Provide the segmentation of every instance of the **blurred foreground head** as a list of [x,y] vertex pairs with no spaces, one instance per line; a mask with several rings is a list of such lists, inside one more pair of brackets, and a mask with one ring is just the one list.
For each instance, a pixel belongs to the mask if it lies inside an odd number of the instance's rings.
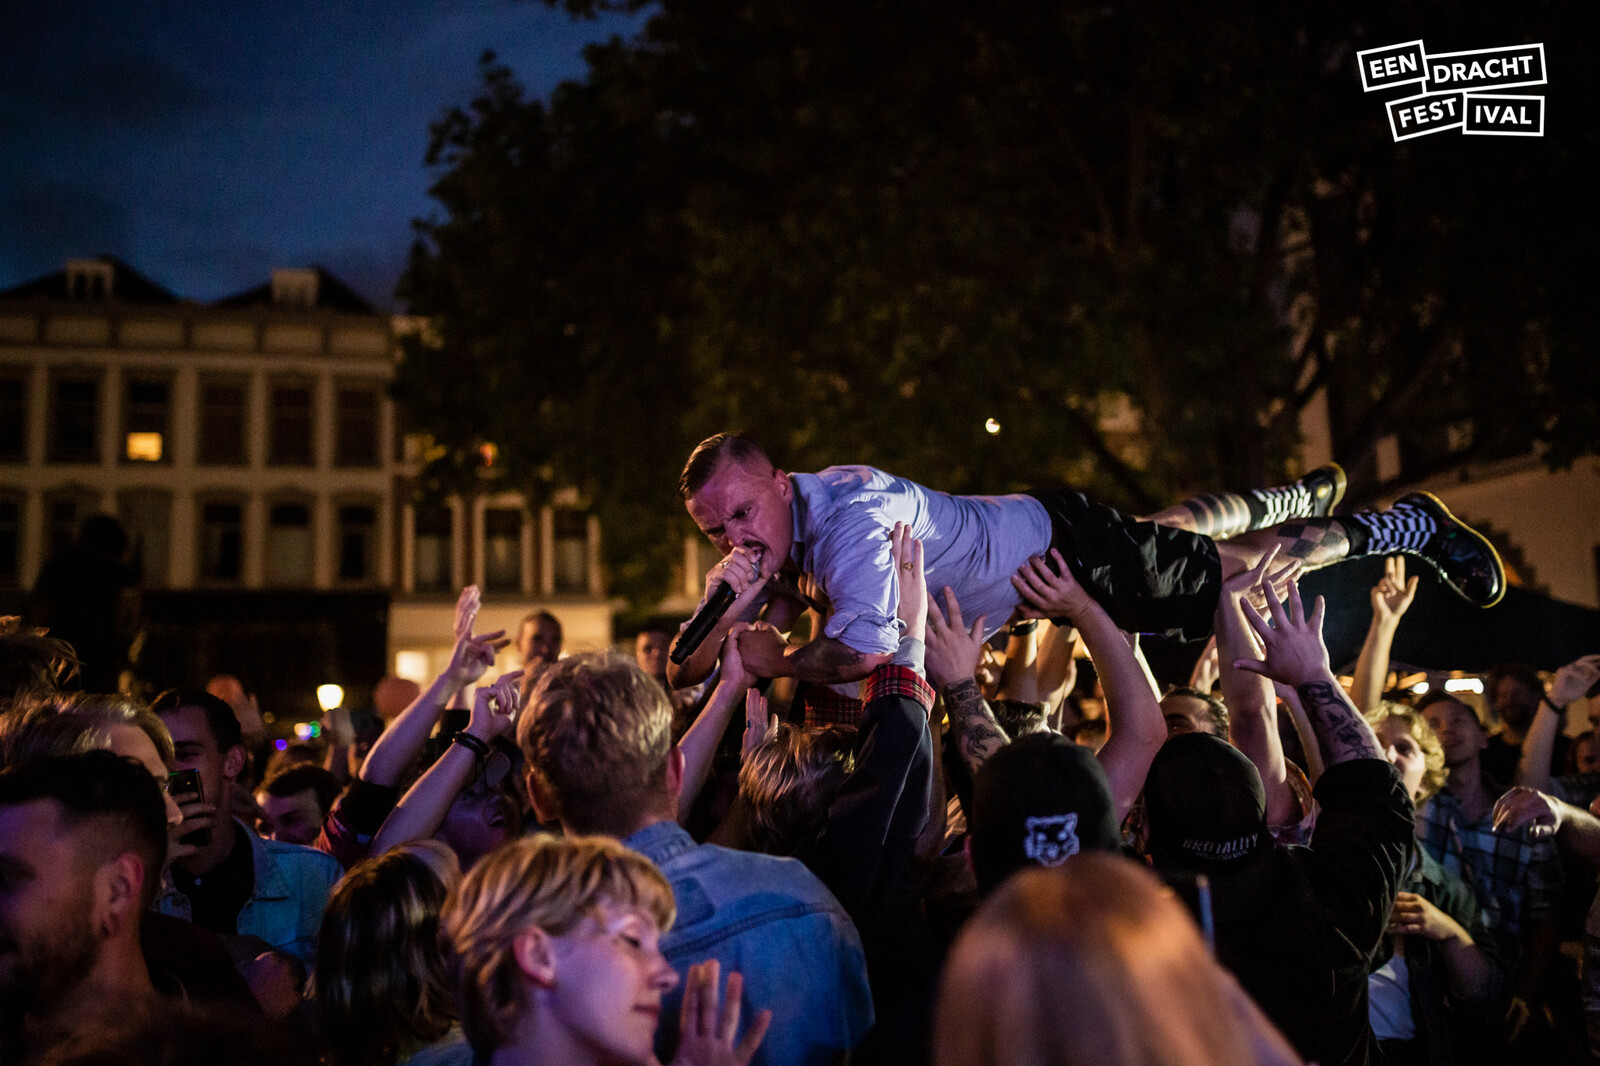
[[1057,868],[1022,870],[1000,887],[969,922],[952,948],[936,1008],[935,1066],[1134,1066],[1262,1066],[1300,1062],[1287,1043],[1232,978],[1208,954],[1199,933],[1181,904],[1148,870],[1129,860],[1109,854],[1084,854]]

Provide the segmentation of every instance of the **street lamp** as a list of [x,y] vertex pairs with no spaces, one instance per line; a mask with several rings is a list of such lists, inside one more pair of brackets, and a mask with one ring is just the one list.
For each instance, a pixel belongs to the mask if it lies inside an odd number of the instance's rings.
[[343,705],[344,691],[338,684],[324,684],[317,687],[316,693],[318,702],[324,713],[329,712]]

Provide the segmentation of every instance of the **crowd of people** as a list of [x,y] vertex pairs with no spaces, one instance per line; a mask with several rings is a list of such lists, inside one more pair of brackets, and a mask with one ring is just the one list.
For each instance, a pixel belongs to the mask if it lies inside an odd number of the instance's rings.
[[[15,620],[0,621],[0,1063],[653,1064],[1131,1064],[1586,1063],[1600,1051],[1600,800],[1595,734],[1562,735],[1578,700],[1600,713],[1600,653],[1543,676],[1512,664],[1488,674],[1485,706],[1464,692],[1395,690],[1389,652],[1418,587],[1404,563],[1430,565],[1467,601],[1490,607],[1505,589],[1494,548],[1426,493],[1382,511],[1337,515],[1344,475],[1330,466],[1283,488],[1201,497],[1147,518],[1124,517],[1071,491],[955,498],[865,466],[785,474],[748,437],[720,434],[694,450],[679,486],[690,516],[724,556],[707,576],[705,606],[732,598],[697,648],[674,626],[647,626],[632,650],[563,655],[559,620],[530,614],[518,635],[477,631],[478,590],[458,600],[449,665],[425,688],[390,677],[376,688],[377,715],[329,712],[324,741],[271,750],[256,706],[236,678],[181,679],[149,703],[79,687],[75,649]],[[1323,603],[1302,600],[1300,573],[1362,554],[1389,557],[1351,681],[1336,676],[1322,637]],[[1191,676],[1162,689],[1144,658],[1140,633],[1208,642]],[[520,666],[494,669],[513,642]]]

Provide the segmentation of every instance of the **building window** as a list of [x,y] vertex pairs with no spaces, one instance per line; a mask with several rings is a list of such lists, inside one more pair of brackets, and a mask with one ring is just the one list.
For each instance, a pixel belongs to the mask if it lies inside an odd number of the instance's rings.
[[377,516],[376,508],[364,505],[346,505],[338,509],[338,576],[341,581],[365,582],[374,580],[376,575],[376,538]]
[[113,293],[114,267],[109,263],[93,260],[69,260],[66,264],[66,285],[68,299],[105,299]]
[[132,560],[145,588],[160,588],[168,584],[172,498],[169,493],[149,491],[123,493],[119,498],[119,516],[129,535]]
[[309,383],[278,383],[271,386],[269,412],[269,463],[278,466],[312,466],[314,461],[314,446],[313,390]]
[[131,377],[127,380],[123,412],[124,426],[124,462],[170,462],[170,413],[171,379]]
[[100,382],[98,377],[63,373],[52,380],[51,391],[52,406],[49,457],[53,463],[90,463],[99,461],[99,442],[98,437]]
[[335,465],[342,467],[373,467],[379,464],[379,390],[375,387],[341,386],[336,391],[336,418]]
[[302,503],[280,503],[270,506],[267,536],[266,578],[269,585],[308,586],[312,583],[312,536],[310,507]]
[[9,494],[0,495],[0,588],[13,589],[20,587],[20,559],[23,500],[20,496]]
[[247,387],[242,380],[203,380],[200,385],[198,461],[206,465],[244,465],[246,461]]
[[243,541],[243,520],[242,507],[236,503],[212,502],[203,504],[201,509],[200,554],[200,579],[210,582],[238,582],[242,575]]
[[523,513],[515,509],[493,508],[485,511],[484,560],[484,577],[486,590],[498,592],[517,592],[522,588],[522,541]]
[[555,592],[578,593],[588,592],[588,517],[584,512],[575,510],[558,510],[554,513],[553,584]]
[[44,501],[46,518],[45,539],[46,561],[65,554],[73,545],[82,522],[97,511],[100,503],[98,495],[89,490],[80,488],[67,488],[47,494]]
[[449,591],[454,587],[453,560],[453,515],[449,507],[420,508],[416,509],[413,561],[413,588],[419,592]]
[[0,371],[0,462],[25,462],[27,457],[28,395],[28,371],[18,368],[6,368]]

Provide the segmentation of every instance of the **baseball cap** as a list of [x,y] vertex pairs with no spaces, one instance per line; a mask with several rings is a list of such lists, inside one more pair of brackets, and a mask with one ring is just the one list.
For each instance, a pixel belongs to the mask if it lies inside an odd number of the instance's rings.
[[1259,773],[1248,757],[1223,739],[1199,732],[1171,737],[1158,752],[1147,775],[1144,794],[1150,853],[1158,864],[1214,873],[1236,868],[1268,846],[1265,793]]
[[1026,865],[1058,866],[1072,855],[1085,851],[1116,851],[1122,843],[1107,779],[1096,758],[1088,749],[1056,733],[1038,733],[1021,737],[1000,749],[985,762],[975,777],[969,819],[969,840],[972,865],[980,893],[987,894],[1015,870]]

